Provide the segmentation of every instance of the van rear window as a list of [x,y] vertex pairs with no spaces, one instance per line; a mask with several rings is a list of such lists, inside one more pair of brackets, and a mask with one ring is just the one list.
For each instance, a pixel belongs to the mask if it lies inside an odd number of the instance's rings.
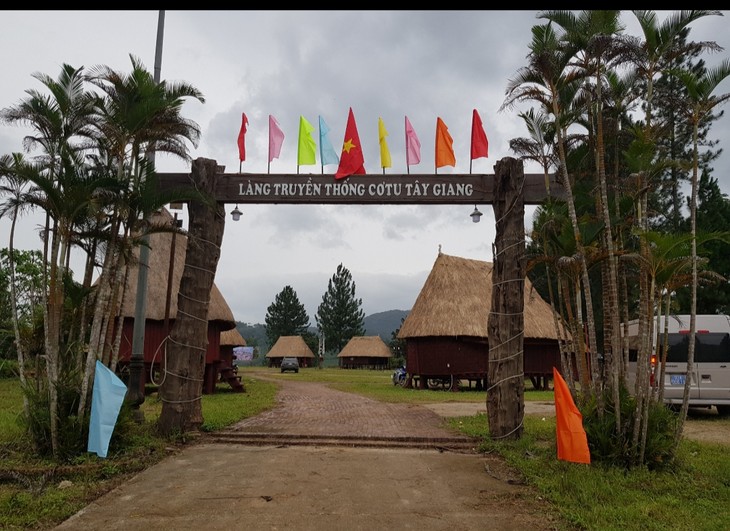
[[[713,363],[730,362],[730,333],[703,333],[695,335],[695,362]],[[668,345],[667,362],[686,362],[688,353],[689,340],[689,336],[685,334],[673,333],[668,335]],[[658,353],[662,353],[661,344]]]

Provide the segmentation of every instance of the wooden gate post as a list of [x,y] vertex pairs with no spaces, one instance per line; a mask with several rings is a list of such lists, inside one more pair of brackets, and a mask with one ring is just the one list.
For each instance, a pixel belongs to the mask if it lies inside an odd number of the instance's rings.
[[[212,205],[193,200],[189,204],[189,221],[188,240],[185,264],[178,293],[177,316],[170,332],[167,369],[160,393],[162,409],[158,424],[160,431],[167,435],[197,430],[203,421],[201,403],[208,338],[208,312],[211,292],[220,255],[220,248],[224,233],[225,213],[223,203]],[[193,161],[190,179],[193,186],[211,198],[215,196],[217,169],[216,160],[199,158]]]
[[524,363],[523,354],[524,332],[524,281],[526,274],[525,253],[524,204],[523,195],[524,173],[522,161],[510,157],[499,160],[495,166],[493,205],[496,224],[492,278],[492,294],[491,309],[488,319],[488,340],[489,350],[487,408],[490,434],[493,439],[519,439],[523,431],[524,403]]

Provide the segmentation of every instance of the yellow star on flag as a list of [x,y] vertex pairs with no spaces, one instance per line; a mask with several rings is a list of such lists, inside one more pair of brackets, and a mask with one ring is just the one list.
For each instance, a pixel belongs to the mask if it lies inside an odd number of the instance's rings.
[[351,149],[355,148],[356,147],[353,143],[351,138],[350,137],[343,145],[343,151],[349,153]]

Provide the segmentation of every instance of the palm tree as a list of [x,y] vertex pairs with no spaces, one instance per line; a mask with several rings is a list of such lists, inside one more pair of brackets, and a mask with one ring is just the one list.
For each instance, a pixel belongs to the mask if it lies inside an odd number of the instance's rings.
[[[644,10],[633,10],[642,31],[643,41],[637,39],[634,44],[633,57],[632,61],[639,75],[646,82],[645,109],[645,125],[648,140],[654,138],[656,134],[652,110],[654,80],[675,57],[681,56],[686,48],[678,45],[682,36],[692,22],[706,16],[722,14],[718,11],[700,10],[685,10],[672,14],[660,24],[655,12]],[[643,269],[640,273],[639,336],[641,340],[638,354],[640,358],[648,360],[651,352],[652,323],[651,318],[653,312],[648,299],[648,273]],[[637,202],[637,221],[640,231],[644,234],[648,232],[648,197],[651,187],[646,169],[639,167],[635,173],[639,195]],[[646,241],[639,239],[640,251],[646,258],[649,253]],[[703,43],[699,49],[717,49],[717,45],[713,43]],[[638,443],[639,432],[635,432],[634,444]],[[637,427],[640,423],[638,415],[634,422]],[[637,415],[641,407],[637,404]],[[639,396],[639,403],[645,397]]]
[[[597,210],[604,225],[603,244],[607,251],[607,268],[603,267],[604,339],[602,348],[593,342],[593,351],[601,349],[608,362],[610,382],[614,403],[619,403],[619,377],[620,358],[617,354],[620,338],[617,255],[614,243],[614,237],[609,204],[605,165],[603,102],[604,71],[622,55],[622,43],[617,36],[624,28],[619,22],[619,10],[584,10],[577,15],[570,11],[548,11],[540,16],[560,25],[566,33],[563,38],[576,48],[577,66],[583,71],[586,81],[583,93],[587,98],[588,124],[589,136],[594,137],[596,170],[600,192]],[[616,408],[616,430],[621,430],[620,408]],[[594,366],[594,377],[598,376],[598,366]],[[602,407],[597,410],[602,414]]]
[[698,132],[701,121],[717,107],[730,99],[730,92],[718,96],[713,94],[722,81],[730,75],[730,60],[726,59],[717,66],[699,74],[693,71],[677,71],[676,75],[685,87],[690,105],[687,106],[687,117],[692,126],[693,132],[693,154],[692,187],[690,205],[690,220],[692,273],[691,296],[690,331],[687,366],[683,402],[680,415],[680,421],[675,441],[677,445],[681,435],[689,406],[689,397],[692,373],[694,366],[698,272],[697,257],[697,237],[696,226],[698,189],[699,149]]
[[549,121],[546,114],[537,113],[533,107],[526,112],[522,112],[518,115],[524,122],[530,134],[530,138],[515,138],[510,140],[510,149],[523,160],[531,160],[537,162],[543,170],[547,196],[550,197],[550,172],[558,166],[558,158],[555,152],[555,131],[554,124]]
[[47,96],[35,90],[27,90],[28,97],[17,105],[0,111],[0,120],[7,123],[21,123],[29,125],[33,130],[33,134],[26,136],[23,141],[25,149],[29,151],[39,146],[43,152],[39,157],[40,171],[33,173],[37,178],[35,192],[25,197],[34,198],[28,202],[41,207],[46,211],[46,228],[44,234],[44,262],[47,266],[48,287],[44,308],[44,327],[50,413],[51,446],[55,457],[58,455],[58,390],[60,367],[61,326],[63,311],[63,277],[70,247],[68,238],[73,224],[73,219],[53,217],[61,214],[60,210],[75,210],[71,205],[62,205],[59,200],[69,200],[64,195],[66,171],[69,166],[62,161],[79,161],[78,155],[82,149],[77,141],[89,135],[91,98],[83,89],[84,78],[81,70],[64,64],[57,81],[44,74],[33,74],[51,94]]
[[121,304],[124,294],[120,289],[131,245],[139,245],[144,234],[154,229],[144,222],[153,212],[172,201],[193,198],[200,199],[200,195],[191,189],[163,194],[157,192],[153,168],[146,161],[147,153],[164,152],[189,161],[188,142],[196,146],[200,136],[199,125],[181,115],[182,105],[188,97],[204,103],[205,99],[200,91],[186,83],[155,82],[140,60],[130,55],[132,70],[128,75],[103,65],[91,68],[88,80],[102,92],[94,101],[94,135],[99,150],[115,172],[120,188],[112,212],[111,235],[98,283],[98,289],[85,368],[79,411],[83,413],[90,380],[96,358],[110,360],[112,356],[103,354],[103,342],[115,311]]
[[[27,171],[34,171],[32,167],[28,167],[23,159],[22,154],[16,153],[12,155],[0,155],[0,178],[2,182],[0,186],[0,194],[8,196],[6,200],[0,206],[0,217],[11,215],[11,226],[8,247],[8,257],[10,273],[10,295],[12,320],[17,354],[19,376],[21,384],[24,388],[27,384],[25,365],[26,357],[24,346],[21,338],[18,315],[16,285],[15,277],[14,242],[15,229],[18,218],[29,205],[23,201],[26,186],[28,182],[22,175]],[[26,419],[30,413],[28,396],[23,393],[23,408]]]
[[[550,23],[533,27],[528,66],[520,69],[515,77],[509,80],[506,92],[507,97],[499,110],[512,107],[518,102],[531,100],[539,102],[545,110],[553,115],[556,126],[557,141],[562,183],[566,192],[568,209],[576,245],[577,258],[581,268],[582,287],[588,324],[588,339],[592,349],[592,366],[594,371],[598,370],[595,327],[593,308],[585,249],[576,211],[571,179],[568,173],[566,151],[566,138],[568,109],[581,81],[582,72],[569,68],[575,50],[569,45],[560,41]],[[582,334],[574,338],[577,358],[580,366],[583,353],[588,352]],[[588,379],[581,373],[581,387],[584,392],[597,384],[597,378]],[[574,314],[578,322],[578,329],[583,330],[582,310]],[[576,302],[580,303],[580,296]]]

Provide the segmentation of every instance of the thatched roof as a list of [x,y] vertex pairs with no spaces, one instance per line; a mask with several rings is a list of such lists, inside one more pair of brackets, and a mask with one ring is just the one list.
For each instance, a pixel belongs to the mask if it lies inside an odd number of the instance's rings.
[[220,337],[220,346],[231,346],[235,347],[240,346],[246,346],[246,342],[245,340],[237,329],[236,327],[232,329],[221,332]]
[[314,354],[301,336],[281,336],[272,347],[266,355],[266,358],[292,357],[305,358],[315,358]]
[[[398,339],[438,336],[468,336],[484,338],[488,337],[488,318],[491,307],[492,287],[492,263],[447,255],[440,252],[413,307],[401,327],[398,335]],[[557,339],[551,308],[532,287],[531,282],[526,277],[524,289],[524,338]]]
[[[149,241],[150,246],[147,291],[146,319],[164,321],[172,240],[172,232],[159,232],[150,234]],[[184,268],[187,245],[187,236],[176,233],[173,263],[172,288],[170,302],[170,319],[175,319],[177,314],[177,296]],[[211,290],[208,314],[208,321],[222,321],[225,329],[235,328],[235,320],[231,309],[214,283]],[[122,312],[123,317],[134,317],[135,312],[138,271],[139,247],[134,252],[134,263],[130,264],[127,282],[127,293],[125,297]],[[168,210],[164,209],[151,217],[151,223],[172,225],[173,217]]]
[[383,341],[380,336],[357,336],[351,338],[339,354],[338,357],[371,357],[388,358],[392,357],[392,353],[387,345]]

